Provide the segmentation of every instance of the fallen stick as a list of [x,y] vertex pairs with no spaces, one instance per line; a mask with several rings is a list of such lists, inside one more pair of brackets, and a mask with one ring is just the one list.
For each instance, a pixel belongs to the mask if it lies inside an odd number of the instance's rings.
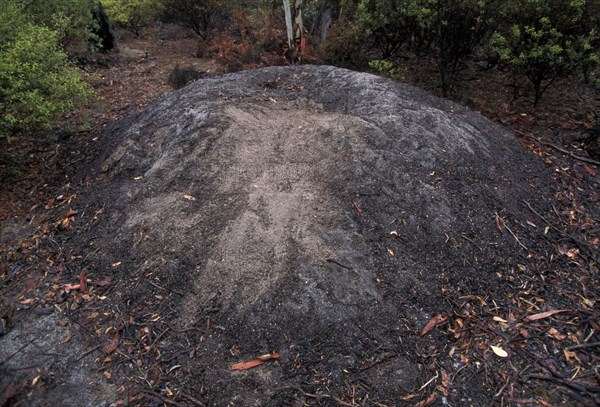
[[568,155],[573,158],[580,161],[595,165],[600,166],[600,161],[595,160],[588,158],[579,156],[570,151],[550,143],[544,142],[541,143],[555,149],[563,153]]

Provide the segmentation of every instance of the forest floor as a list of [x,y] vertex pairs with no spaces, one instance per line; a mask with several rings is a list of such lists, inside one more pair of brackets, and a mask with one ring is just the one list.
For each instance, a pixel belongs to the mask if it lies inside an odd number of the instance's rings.
[[[564,257],[563,268],[548,270],[544,259],[539,259],[537,270],[521,270],[519,290],[501,302],[511,304],[500,311],[493,298],[458,298],[453,313],[435,316],[423,331],[440,330],[456,344],[450,352],[459,354],[471,346],[481,353],[481,338],[498,333],[507,339],[513,351],[532,363],[528,369],[506,363],[493,376],[493,405],[594,405],[600,399],[600,288],[597,258],[600,242],[600,183],[598,162],[585,151],[585,141],[600,112],[600,92],[577,77],[558,80],[548,91],[538,108],[531,107],[531,98],[526,95],[514,101],[510,79],[505,73],[493,69],[465,73],[472,78],[466,82],[461,99],[470,109],[510,128],[521,144],[535,153],[553,171],[558,187],[552,220],[533,210],[527,224],[562,236],[560,245],[548,244],[548,253]],[[81,287],[91,284],[100,294],[107,281],[87,282],[84,274],[78,281],[62,280],[72,258],[58,248],[53,236],[64,233],[75,214],[70,211],[70,204],[78,194],[71,182],[72,176],[104,146],[97,145],[98,136],[108,124],[140,110],[174,90],[168,79],[175,67],[190,67],[210,75],[220,70],[214,61],[195,57],[197,43],[193,36],[171,27],[161,30],[148,30],[140,39],[123,32],[120,53],[104,56],[88,66],[98,98],[86,108],[63,118],[61,127],[68,130],[51,133],[47,139],[25,138],[4,144],[0,164],[0,249],[0,336],[19,328],[23,312],[31,311],[45,318],[64,303],[85,303],[87,307],[94,306],[98,315],[103,311],[102,295],[87,296]],[[65,345],[78,335],[86,337],[87,348],[75,348],[82,358],[100,349],[105,355],[96,359],[98,374],[116,387],[96,390],[119,392],[119,405],[205,405],[194,395],[155,391],[152,383],[139,378],[127,378],[138,387],[110,375],[111,356],[119,342],[119,330],[74,320],[67,315],[56,317],[56,324],[64,329],[59,337],[51,337]],[[0,405],[43,405],[41,387],[50,385],[57,379],[52,372],[33,366],[24,366],[25,374],[0,382]],[[441,403],[454,387],[467,387],[470,378],[436,369],[436,352],[432,351],[427,361],[432,376],[399,402],[422,406]],[[404,80],[437,95],[435,65],[408,58],[402,72]],[[304,392],[303,397],[319,405],[370,405],[363,388],[343,395]],[[558,285],[559,298],[545,299],[546,279]],[[153,367],[151,360],[134,361],[143,379]],[[0,374],[10,358],[17,358],[22,349],[16,349],[0,361]],[[499,367],[483,363],[481,373]],[[503,349],[495,348],[494,353],[503,358]],[[545,304],[550,303],[562,305],[548,310]],[[436,342],[429,338],[429,348],[435,350]],[[497,219],[499,229],[504,229],[503,220]],[[114,339],[104,342],[107,335]]]

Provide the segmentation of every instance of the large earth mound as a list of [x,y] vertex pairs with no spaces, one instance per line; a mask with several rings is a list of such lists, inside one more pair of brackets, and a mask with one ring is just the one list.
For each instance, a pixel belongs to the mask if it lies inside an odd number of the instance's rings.
[[[431,376],[420,361],[426,352],[448,354],[451,349],[430,349],[420,346],[419,330],[442,308],[448,291],[467,296],[502,295],[501,274],[515,268],[526,252],[514,236],[499,233],[497,218],[525,218],[526,203],[542,209],[550,180],[543,166],[500,127],[460,106],[431,96],[415,88],[375,76],[331,67],[304,66],[267,68],[200,80],[163,100],[142,113],[110,127],[105,134],[106,152],[92,167],[99,180],[78,209],[90,227],[73,242],[84,253],[83,266],[93,280],[110,280],[115,286],[109,294],[121,316],[121,346],[132,359],[119,368],[136,377],[134,340],[140,333],[136,326],[150,323],[148,345],[157,346],[156,369],[175,389],[194,389],[196,401],[214,405],[301,405],[306,402],[340,402],[349,391],[368,391],[370,404],[399,402]],[[250,371],[230,371],[231,364],[275,351],[280,359]],[[474,375],[469,384],[473,404],[490,403],[494,389]],[[470,404],[451,393],[455,405]],[[329,396],[316,397],[317,390]]]

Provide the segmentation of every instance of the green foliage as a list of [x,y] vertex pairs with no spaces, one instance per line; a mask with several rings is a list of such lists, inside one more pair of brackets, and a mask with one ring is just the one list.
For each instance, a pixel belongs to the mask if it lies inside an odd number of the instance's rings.
[[491,50],[500,60],[508,64],[515,74],[525,75],[534,87],[534,106],[537,106],[543,94],[556,78],[573,72],[578,65],[588,70],[593,68],[598,60],[597,48],[592,44],[597,40],[596,27],[584,20],[591,18],[584,13],[588,4],[585,0],[532,0],[522,1],[512,0],[504,3],[499,15],[508,23],[500,28],[491,39]]
[[430,52],[437,60],[444,94],[452,93],[465,59],[470,56],[475,46],[479,45],[487,32],[486,17],[486,10],[484,2],[477,0],[360,0],[356,14],[356,21],[361,30],[365,32],[385,60],[395,56],[405,47],[419,54],[425,51]]
[[366,67],[368,63],[367,56],[364,49],[365,37],[365,33],[359,29],[358,25],[344,19],[340,19],[333,24],[328,33],[327,39],[321,46],[318,51],[319,59],[325,63],[340,67],[351,68],[362,68]]
[[166,22],[172,22],[189,28],[203,40],[208,41],[212,31],[225,21],[235,7],[235,2],[232,0],[205,0],[201,1],[193,0],[163,0],[164,6],[164,10],[163,17]]
[[101,0],[109,17],[113,22],[132,32],[137,36],[139,35],[139,30],[150,23],[157,20],[163,12],[163,0]]
[[55,0],[33,1],[5,0],[3,2],[14,2],[22,4],[22,12],[30,18],[32,23],[39,26],[43,26],[59,33],[59,40],[64,45],[69,45],[73,48],[86,50],[90,45],[93,49],[97,44],[99,38],[94,34],[97,23],[93,16],[93,11],[97,5],[97,0]]
[[355,15],[356,23],[361,30],[370,38],[374,47],[379,50],[383,59],[394,57],[406,43],[415,38],[425,24],[425,20],[432,14],[425,1],[419,0],[396,1],[392,0],[361,0],[359,4]]
[[19,0],[5,0],[5,6],[0,13],[0,68],[0,138],[5,138],[21,133],[34,133],[51,125],[52,121],[57,115],[74,108],[81,101],[90,95],[87,85],[81,80],[81,75],[69,62],[61,41],[66,32],[58,28],[66,28],[64,24],[55,25],[57,18],[51,18],[46,26],[41,16],[31,15]]
[[397,80],[401,80],[402,76],[396,68],[393,62],[389,60],[383,59],[377,59],[369,61],[368,66],[379,74],[386,77]]

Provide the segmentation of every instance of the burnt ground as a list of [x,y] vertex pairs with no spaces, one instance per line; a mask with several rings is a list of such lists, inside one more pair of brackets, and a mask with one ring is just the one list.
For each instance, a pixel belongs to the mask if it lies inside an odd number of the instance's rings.
[[[105,404],[156,405],[484,405],[594,405],[598,397],[597,166],[559,153],[556,137],[539,140],[540,128],[530,131],[520,146],[510,133],[457,104],[440,100],[413,88],[362,74],[328,68],[299,68],[246,73],[198,82],[105,129],[90,129],[92,137],[72,135],[49,154],[56,177],[39,177],[28,206],[11,212],[22,216],[3,223],[2,295],[5,332],[2,341],[3,401],[9,405]],[[268,354],[271,361],[247,371],[231,371],[232,364]],[[150,94],[167,93],[166,83],[159,83]],[[529,112],[516,114],[518,132]],[[146,62],[127,58],[134,70]],[[125,113],[139,109],[124,99]]]

